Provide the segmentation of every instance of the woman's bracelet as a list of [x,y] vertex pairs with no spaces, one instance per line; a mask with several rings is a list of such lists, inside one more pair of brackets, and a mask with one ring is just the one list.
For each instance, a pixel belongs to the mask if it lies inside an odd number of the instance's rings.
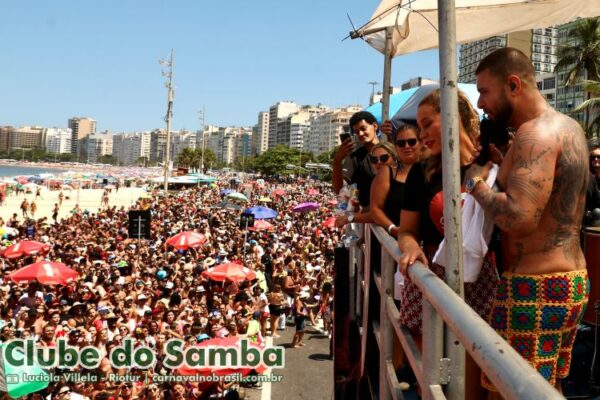
[[392,224],[389,225],[387,229],[388,233],[391,234],[393,229],[396,228],[396,225],[392,223]]

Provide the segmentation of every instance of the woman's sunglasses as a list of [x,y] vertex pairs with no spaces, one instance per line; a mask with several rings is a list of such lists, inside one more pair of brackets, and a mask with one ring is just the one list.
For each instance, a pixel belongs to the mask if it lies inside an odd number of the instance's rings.
[[591,157],[590,155],[590,160],[593,161],[600,160],[600,155],[592,155]]
[[408,147],[413,147],[417,144],[418,140],[416,138],[412,138],[410,139],[405,139],[407,140],[402,139],[396,140],[395,144],[399,147],[403,148],[407,144],[410,146]]
[[390,155],[388,154],[384,154],[378,157],[373,155],[369,155],[369,159],[372,164],[384,163],[388,161],[390,157]]

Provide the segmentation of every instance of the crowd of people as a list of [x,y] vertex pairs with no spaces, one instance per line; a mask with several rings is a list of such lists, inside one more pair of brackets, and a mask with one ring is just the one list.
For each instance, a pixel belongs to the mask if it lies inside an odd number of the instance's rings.
[[[0,338],[3,343],[15,338],[33,338],[40,346],[54,346],[59,338],[66,338],[69,344],[80,347],[91,345],[99,349],[104,357],[96,371],[78,371],[98,375],[98,382],[54,382],[42,391],[31,394],[28,398],[86,399],[206,399],[224,390],[223,383],[152,383],[152,375],[173,375],[178,373],[161,364],[166,340],[178,337],[191,347],[209,339],[242,336],[260,344],[272,335],[274,344],[283,345],[278,331],[294,324],[296,332],[289,349],[304,345],[303,336],[306,324],[312,324],[326,335],[331,333],[334,249],[339,239],[339,231],[321,226],[332,214],[336,204],[328,185],[314,180],[299,180],[289,184],[247,180],[243,183],[228,179],[215,185],[194,187],[166,195],[156,189],[150,198],[140,199],[131,210],[151,210],[151,238],[137,239],[128,236],[128,209],[105,205],[96,212],[75,208],[69,217],[55,223],[45,217],[37,220],[34,233],[28,236],[27,225],[31,219],[20,220],[14,215],[10,225],[19,233],[3,243],[5,247],[26,237],[49,245],[49,250],[44,253],[13,259],[0,258],[3,275],[0,283]],[[61,262],[78,272],[78,278],[65,285],[43,285],[35,281],[19,284],[11,282],[10,273],[42,259]],[[160,361],[150,369],[116,369],[108,360],[109,352],[128,338],[153,349]],[[227,262],[240,263],[256,273],[256,279],[218,282],[201,275],[209,268]],[[259,203],[262,198],[261,204],[277,211],[279,216],[268,220],[273,226],[269,229],[248,229],[240,224],[240,210]],[[179,250],[166,244],[167,239],[187,230],[201,233],[207,239],[202,245]],[[225,189],[243,191],[250,198],[248,203],[236,203],[225,198]],[[109,379],[110,374],[144,375],[139,382],[116,382]],[[305,212],[294,212],[291,207],[306,201],[319,202],[320,208]]]

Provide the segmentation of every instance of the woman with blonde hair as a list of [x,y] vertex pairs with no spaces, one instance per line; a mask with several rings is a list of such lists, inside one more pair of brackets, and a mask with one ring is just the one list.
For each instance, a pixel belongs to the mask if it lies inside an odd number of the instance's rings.
[[412,166],[420,160],[421,150],[418,128],[412,125],[407,124],[400,127],[393,138],[393,144],[389,142],[377,144],[371,152],[371,162],[380,161],[383,151],[390,156],[391,161],[385,164],[377,162],[375,166],[377,174],[371,187],[371,213],[375,222],[387,230],[389,234],[395,237],[398,233],[401,207],[405,191],[404,184]]
[[[417,115],[417,123],[421,130],[421,142],[431,150],[431,156],[422,165],[412,168],[406,180],[405,191],[411,195],[405,196],[402,206],[398,239],[398,245],[403,254],[400,264],[401,270],[405,273],[412,263],[417,260],[428,266],[437,275],[443,279],[445,274],[445,267],[432,261],[444,237],[442,167],[442,138],[440,106],[440,91],[436,90],[423,99],[419,105]],[[482,318],[487,319],[499,280],[493,252],[489,251],[483,259],[480,271],[475,281],[464,285],[465,300]],[[459,146],[461,177],[478,156],[479,121],[478,115],[465,94],[459,91],[458,97],[459,109]],[[400,316],[400,322],[417,336],[415,340],[420,341],[422,314],[422,297],[418,288],[408,279],[402,294]],[[479,390],[479,373],[476,366],[469,361],[467,370],[467,386],[471,389],[467,398],[479,398],[480,393],[473,393]]]

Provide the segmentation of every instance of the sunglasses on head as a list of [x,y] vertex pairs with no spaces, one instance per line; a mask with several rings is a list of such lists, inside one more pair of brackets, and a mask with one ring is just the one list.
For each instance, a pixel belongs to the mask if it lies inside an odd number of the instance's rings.
[[417,144],[418,140],[416,138],[412,138],[410,139],[400,139],[396,140],[395,144],[399,147],[403,148],[407,144],[410,146],[408,147],[413,147]]
[[388,161],[390,157],[390,155],[388,154],[384,154],[380,156],[369,155],[369,159],[372,164],[384,163]]

